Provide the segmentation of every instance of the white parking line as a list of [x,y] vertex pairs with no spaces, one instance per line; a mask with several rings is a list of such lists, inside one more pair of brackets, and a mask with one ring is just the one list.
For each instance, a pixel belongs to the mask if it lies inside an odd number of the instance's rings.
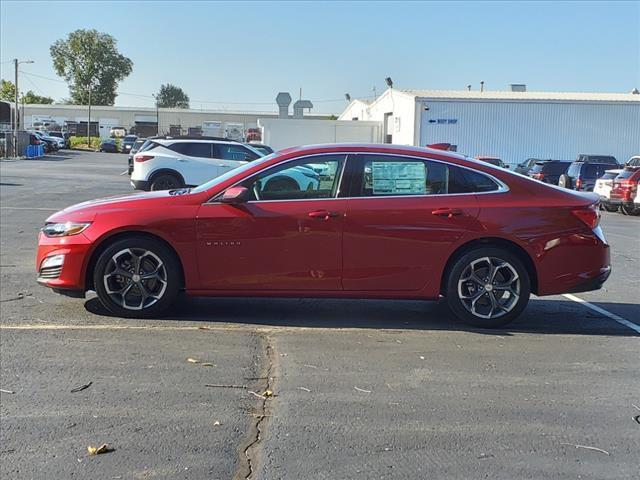
[[606,310],[571,294],[563,294],[563,296],[575,302],[580,303],[588,308],[589,308],[635,331],[640,334],[640,325],[638,325]]

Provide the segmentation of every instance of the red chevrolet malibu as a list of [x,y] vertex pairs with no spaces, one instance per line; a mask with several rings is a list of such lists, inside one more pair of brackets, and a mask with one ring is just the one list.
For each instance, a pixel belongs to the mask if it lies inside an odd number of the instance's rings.
[[37,259],[38,281],[60,293],[82,297],[87,290],[94,290],[107,310],[124,317],[156,316],[172,304],[181,290],[196,296],[332,297],[435,300],[444,295],[455,317],[474,325],[489,327],[503,326],[524,311],[531,292],[539,296],[599,289],[610,273],[609,249],[600,227],[595,195],[561,189],[452,152],[391,145],[331,145],[291,148],[242,166],[195,188],[127,195],[77,204],[49,217],[40,235]]

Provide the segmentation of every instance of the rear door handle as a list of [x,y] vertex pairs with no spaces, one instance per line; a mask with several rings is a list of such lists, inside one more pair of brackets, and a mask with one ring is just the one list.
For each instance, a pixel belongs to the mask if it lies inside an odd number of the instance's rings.
[[456,208],[440,208],[432,211],[432,214],[436,216],[444,216],[450,218],[454,216],[458,216],[463,214],[463,210]]
[[336,212],[332,212],[325,210],[316,210],[318,211],[313,211],[308,213],[308,217],[316,219],[327,220],[330,218],[338,217],[340,213]]

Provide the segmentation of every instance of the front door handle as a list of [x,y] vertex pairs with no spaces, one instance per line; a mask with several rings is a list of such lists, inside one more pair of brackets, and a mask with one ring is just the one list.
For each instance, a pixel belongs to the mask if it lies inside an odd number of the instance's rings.
[[313,211],[308,213],[308,217],[316,219],[325,220],[329,220],[329,218],[339,217],[339,212],[332,212],[325,210],[316,210],[318,211]]
[[458,216],[463,214],[463,210],[456,208],[440,208],[432,211],[432,214],[436,216],[443,216],[449,218],[453,218],[453,216]]

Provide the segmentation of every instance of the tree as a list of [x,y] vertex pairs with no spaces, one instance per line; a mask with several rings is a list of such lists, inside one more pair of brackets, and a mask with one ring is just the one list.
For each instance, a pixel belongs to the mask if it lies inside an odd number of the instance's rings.
[[52,44],[50,48],[54,68],[57,74],[65,79],[69,85],[70,99],[74,104],[89,104],[89,87],[91,91],[91,103],[95,105],[113,105],[115,101],[118,82],[125,78],[131,73],[133,65],[132,60],[119,53],[117,49],[117,40],[109,34],[99,32],[94,29],[88,30],[79,29],[69,34],[66,39],[61,39]]
[[15,100],[15,85],[10,81],[2,79],[0,89],[0,100],[12,102],[16,101]]
[[49,97],[37,95],[33,91],[29,90],[21,97],[21,101],[27,104],[53,104],[53,99]]
[[156,97],[158,103],[158,107],[165,108],[180,108],[189,109],[189,96],[180,88],[171,84],[167,84],[165,85],[161,85],[160,89]]
[[[41,96],[34,93],[34,92],[30,90],[20,96],[19,101],[28,104],[49,104],[53,103],[53,99],[49,97]],[[2,79],[1,81],[0,94],[0,99],[5,101],[14,102],[15,100],[15,86],[13,82]]]

